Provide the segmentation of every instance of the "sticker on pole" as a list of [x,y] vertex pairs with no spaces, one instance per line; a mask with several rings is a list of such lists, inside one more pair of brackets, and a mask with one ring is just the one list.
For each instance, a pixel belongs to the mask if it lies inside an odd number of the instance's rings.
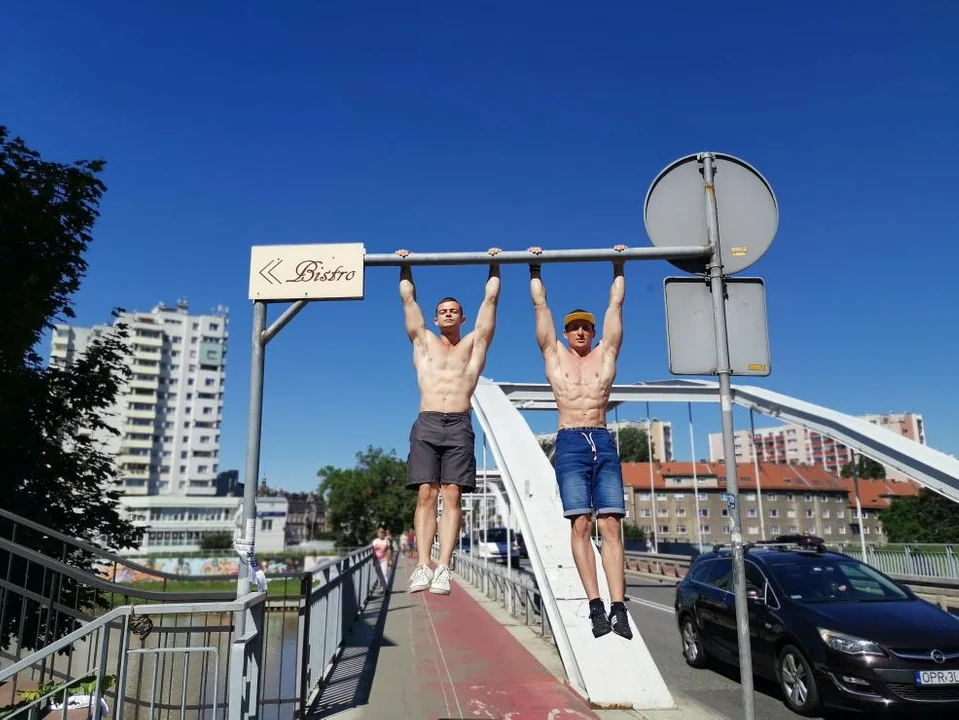
[[[769,248],[778,228],[778,204],[770,185],[756,169],[741,159],[722,153],[713,153],[715,170],[714,183],[719,223],[719,241],[724,274],[728,276],[748,268],[760,259]],[[665,168],[653,181],[644,202],[644,220],[647,232],[653,245],[662,248],[708,244],[706,209],[706,190],[700,153],[678,159]],[[669,261],[686,272],[706,275],[706,261],[702,259],[678,259]]]
[[329,300],[362,299],[364,295],[364,268],[365,248],[361,243],[351,244],[270,245],[252,247],[249,288],[249,299],[262,301],[275,300]]

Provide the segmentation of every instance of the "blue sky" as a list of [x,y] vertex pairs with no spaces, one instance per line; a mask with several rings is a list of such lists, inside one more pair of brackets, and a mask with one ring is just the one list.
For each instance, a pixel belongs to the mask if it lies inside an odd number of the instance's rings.
[[[772,184],[780,205],[779,234],[767,255],[747,273],[766,279],[774,373],[760,385],[852,413],[910,410],[924,413],[930,445],[958,453],[956,294],[947,288],[956,255],[955,176],[959,5],[944,1],[908,3],[480,3],[202,3],[33,2],[10,5],[0,35],[0,122],[52,159],[105,157],[108,189],[76,308],[84,325],[104,321],[113,305],[142,310],[187,295],[195,312],[223,303],[232,309],[221,468],[242,467],[248,395],[250,304],[246,296],[251,244],[363,242],[369,252],[483,250],[490,246],[569,248],[648,245],[641,206],[649,184],[666,163],[707,148],[740,156],[759,168]],[[317,467],[352,465],[354,453],[369,444],[404,453],[419,399],[397,294],[396,269],[370,269],[364,302],[311,305],[269,346],[262,467],[274,486],[313,488]],[[662,279],[679,272],[663,261],[628,265],[625,339],[618,382],[667,378]],[[524,266],[505,267],[499,325],[485,373],[496,380],[543,381]],[[547,266],[543,273],[555,311],[582,305],[603,312],[611,272],[606,265]],[[455,292],[471,320],[482,294],[484,267],[419,269],[415,275],[424,307]],[[676,424],[677,455],[688,457],[685,407],[661,404],[651,410]],[[718,407],[696,407],[697,455],[706,455],[706,433],[718,429]],[[552,429],[556,417],[546,413],[530,416],[534,429]],[[645,414],[638,405],[619,414],[624,420]]]

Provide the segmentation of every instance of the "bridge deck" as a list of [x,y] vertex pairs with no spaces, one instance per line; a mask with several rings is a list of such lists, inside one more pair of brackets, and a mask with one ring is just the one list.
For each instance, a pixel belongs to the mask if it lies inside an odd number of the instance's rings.
[[346,641],[344,652],[319,699],[312,718],[326,717],[376,719],[412,718],[430,720],[449,718],[549,718],[556,720],[599,717],[478,602],[455,577],[451,596],[407,593],[407,579],[414,561],[401,557],[394,575],[392,595],[374,598]]

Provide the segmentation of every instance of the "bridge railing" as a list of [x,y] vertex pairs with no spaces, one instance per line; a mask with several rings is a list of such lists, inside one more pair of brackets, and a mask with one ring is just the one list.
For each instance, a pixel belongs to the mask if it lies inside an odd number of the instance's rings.
[[[907,544],[894,548],[890,548],[868,544],[866,548],[865,562],[887,574],[959,580],[959,561],[951,545]],[[861,545],[853,543],[830,546],[863,562]]]
[[[132,564],[97,547],[67,537],[5,511],[0,511],[0,669],[3,673],[29,659],[29,683],[9,681],[0,690],[0,711],[32,694],[29,686],[51,688],[68,681],[74,690],[81,685],[73,670],[95,668],[103,638],[95,633],[54,656],[47,649],[77,632],[96,629],[113,611],[131,607],[139,614],[142,608],[158,605],[181,608],[169,615],[154,610],[149,643],[131,657],[126,668],[131,673],[123,703],[145,713],[151,699],[173,708],[178,700],[170,695],[189,644],[215,649],[218,671],[225,678],[234,668],[230,650],[235,617],[228,612],[211,610],[236,598],[230,583],[236,576],[180,576],[145,568],[161,581],[132,585],[112,582],[98,571],[104,561]],[[366,546],[340,558],[325,560],[308,572],[268,573],[269,587],[258,616],[246,624],[259,629],[255,641],[264,661],[256,668],[258,718],[286,718],[300,713],[328,672],[345,634],[373,592],[372,549]],[[213,662],[210,655],[191,650],[189,669]],[[197,591],[163,591],[174,580],[198,587]],[[139,680],[155,672],[160,694],[154,699],[151,686]],[[225,580],[227,589],[211,589],[208,582]],[[207,677],[211,670],[197,671],[197,677]]]
[[[145,717],[207,717],[227,719],[229,706],[242,712],[254,712],[260,704],[259,670],[262,666],[262,633],[266,594],[261,592],[226,602],[125,606],[117,607],[0,671],[0,715],[5,718],[77,717],[69,711],[87,708],[82,717],[102,718]],[[248,632],[242,637],[234,636],[232,618],[240,612],[246,613]],[[239,697],[230,697],[227,691],[233,673],[241,679]]]
[[[866,548],[866,556],[864,562],[888,575],[906,577],[919,577],[932,579],[959,580],[959,558],[951,545],[907,544],[900,546],[888,547],[869,544]],[[635,562],[648,564],[654,562],[665,567],[669,573],[673,571],[668,568],[680,569],[687,566],[691,555],[667,554],[655,555],[651,553],[627,551],[626,556],[634,558]],[[827,544],[827,548],[846,554],[858,560],[863,561],[861,545],[856,543]]]
[[[511,574],[506,567],[471,556],[468,552],[454,551],[451,570],[485,594],[487,598],[499,602],[505,610],[515,617],[523,619],[525,625],[534,628],[544,638],[555,640],[551,631],[547,613],[543,612],[542,600],[534,576],[527,571],[515,567]],[[434,545],[432,554],[435,561],[438,556],[438,545]]]
[[[890,563],[886,562],[887,568],[873,562],[873,554],[868,552],[868,564],[884,573],[892,579],[911,588],[916,594],[950,612],[959,613],[959,578],[939,577],[928,574],[918,574],[891,572],[887,569]],[[693,558],[685,555],[674,555],[639,552],[625,552],[625,561],[627,570],[661,577],[665,581],[677,582],[685,576]],[[860,559],[861,551],[855,554],[845,549],[850,556]],[[893,565],[893,569],[906,569],[899,565]],[[883,552],[877,552],[875,556],[882,557]]]

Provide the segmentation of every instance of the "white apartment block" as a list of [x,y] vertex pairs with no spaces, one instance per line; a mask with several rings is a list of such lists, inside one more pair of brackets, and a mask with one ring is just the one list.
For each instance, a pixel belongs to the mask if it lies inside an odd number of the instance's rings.
[[[769,428],[757,429],[755,433],[755,445],[749,429],[734,432],[735,454],[737,462],[752,462],[757,455],[760,462],[822,465],[833,474],[839,476],[842,467],[852,460],[852,451],[843,444],[804,427],[791,425]],[[926,445],[923,419],[921,415],[910,413],[889,413],[859,416],[872,423]],[[722,433],[710,433],[709,438],[709,459],[714,462],[724,460]],[[887,478],[892,479],[906,479],[902,475],[887,468]]]
[[[241,527],[243,498],[234,496],[220,497],[185,496],[167,496],[130,496],[123,500],[129,518],[144,531],[139,550],[121,553],[125,555],[155,554],[200,551],[200,542],[204,536],[228,534],[233,539]],[[286,497],[260,496],[257,501],[256,549],[258,553],[283,551],[285,547],[286,526],[288,515],[288,501]]]
[[[615,437],[616,431],[628,428],[643,430],[648,432],[653,444],[653,460],[660,462],[670,462],[674,460],[673,450],[672,429],[671,422],[654,418],[637,421],[624,421],[609,423],[607,426],[611,434]],[[546,440],[555,441],[557,432],[537,434],[538,441]]]
[[[190,315],[185,300],[172,307],[160,303],[149,312],[123,313],[117,321],[127,324],[131,351],[128,363],[132,372],[129,382],[122,389],[110,418],[120,435],[103,439],[105,450],[116,457],[122,491],[127,496],[213,496],[216,490],[215,481],[219,467],[220,431],[223,409],[228,321],[226,308],[219,307],[207,315]],[[113,331],[112,325],[100,325],[89,329],[57,324],[52,337],[51,366],[70,366],[95,337]]]

